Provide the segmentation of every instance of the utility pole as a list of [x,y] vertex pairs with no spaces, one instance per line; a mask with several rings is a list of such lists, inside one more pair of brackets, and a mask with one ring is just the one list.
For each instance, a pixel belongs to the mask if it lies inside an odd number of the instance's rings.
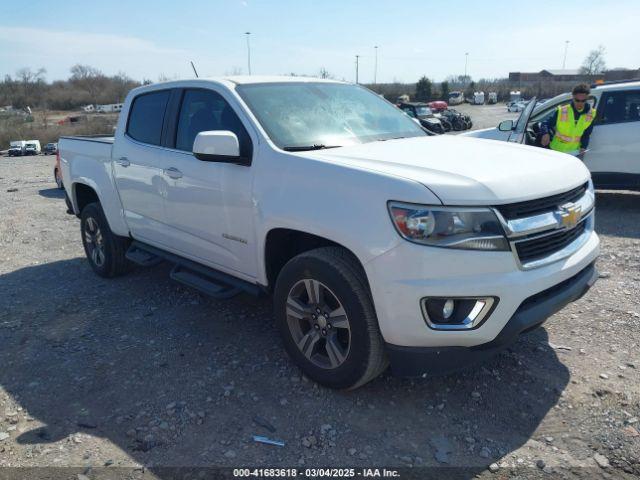
[[356,61],[356,84],[360,83],[359,82],[359,56],[361,55],[355,55]]
[[378,54],[378,45],[374,46],[375,55],[374,66],[374,85],[377,84],[377,74]]
[[247,45],[247,58],[248,70],[248,74],[251,75],[251,61],[250,40],[250,36],[251,32],[246,31],[248,32],[245,32]]
[[467,80],[467,73],[468,57],[469,53],[467,51],[465,54],[465,63],[464,78],[464,82],[468,81]]
[[566,40],[565,43],[565,47],[564,56],[563,60],[562,69],[565,69],[566,65],[567,52],[569,43],[570,43],[569,40]]

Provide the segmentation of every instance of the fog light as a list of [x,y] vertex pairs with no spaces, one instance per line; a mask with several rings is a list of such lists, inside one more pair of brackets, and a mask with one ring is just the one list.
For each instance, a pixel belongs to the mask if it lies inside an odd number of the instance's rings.
[[453,313],[454,309],[454,300],[450,299],[448,299],[444,304],[442,311],[442,316],[443,314],[444,319],[449,319]]
[[498,297],[455,297],[453,298],[433,297],[422,298],[421,305],[424,317],[427,324],[430,328],[437,330],[467,330],[477,327],[487,318],[498,302]]

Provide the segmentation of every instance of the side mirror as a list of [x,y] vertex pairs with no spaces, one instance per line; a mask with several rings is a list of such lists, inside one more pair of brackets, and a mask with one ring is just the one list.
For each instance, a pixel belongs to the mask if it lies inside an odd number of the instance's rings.
[[514,127],[514,125],[513,120],[506,120],[501,122],[498,126],[498,130],[506,132],[507,131],[512,131]]
[[248,160],[240,156],[239,142],[237,136],[231,131],[222,130],[220,131],[204,131],[197,134],[193,146],[193,153],[196,158],[203,161],[219,162],[224,163],[248,164]]

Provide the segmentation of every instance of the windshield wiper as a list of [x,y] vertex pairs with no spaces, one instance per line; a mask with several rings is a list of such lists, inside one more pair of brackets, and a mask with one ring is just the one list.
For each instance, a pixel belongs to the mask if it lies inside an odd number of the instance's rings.
[[299,146],[287,146],[283,147],[283,150],[288,151],[296,152],[297,151],[304,151],[317,150],[333,148],[338,148],[342,145],[332,145],[316,144],[311,145]]

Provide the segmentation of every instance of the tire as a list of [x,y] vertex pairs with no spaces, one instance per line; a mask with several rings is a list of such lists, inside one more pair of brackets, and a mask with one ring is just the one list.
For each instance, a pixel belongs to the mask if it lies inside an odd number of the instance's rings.
[[[345,249],[338,247],[324,247],[300,254],[289,261],[283,268],[277,278],[274,295],[276,322],[288,354],[307,377],[324,386],[336,389],[354,389],[372,380],[385,370],[388,364],[370,292],[363,269],[357,260]],[[317,292],[321,292],[321,300],[316,300]],[[320,310],[313,308],[319,304]]]
[[59,171],[56,167],[54,170],[54,176],[56,184],[58,189],[63,190],[64,188],[61,176]]
[[96,274],[102,277],[109,278],[121,275],[130,270],[131,265],[125,256],[130,240],[125,237],[121,237],[112,233],[102,209],[99,203],[90,203],[84,207],[81,213],[81,234],[84,250],[91,267]]

